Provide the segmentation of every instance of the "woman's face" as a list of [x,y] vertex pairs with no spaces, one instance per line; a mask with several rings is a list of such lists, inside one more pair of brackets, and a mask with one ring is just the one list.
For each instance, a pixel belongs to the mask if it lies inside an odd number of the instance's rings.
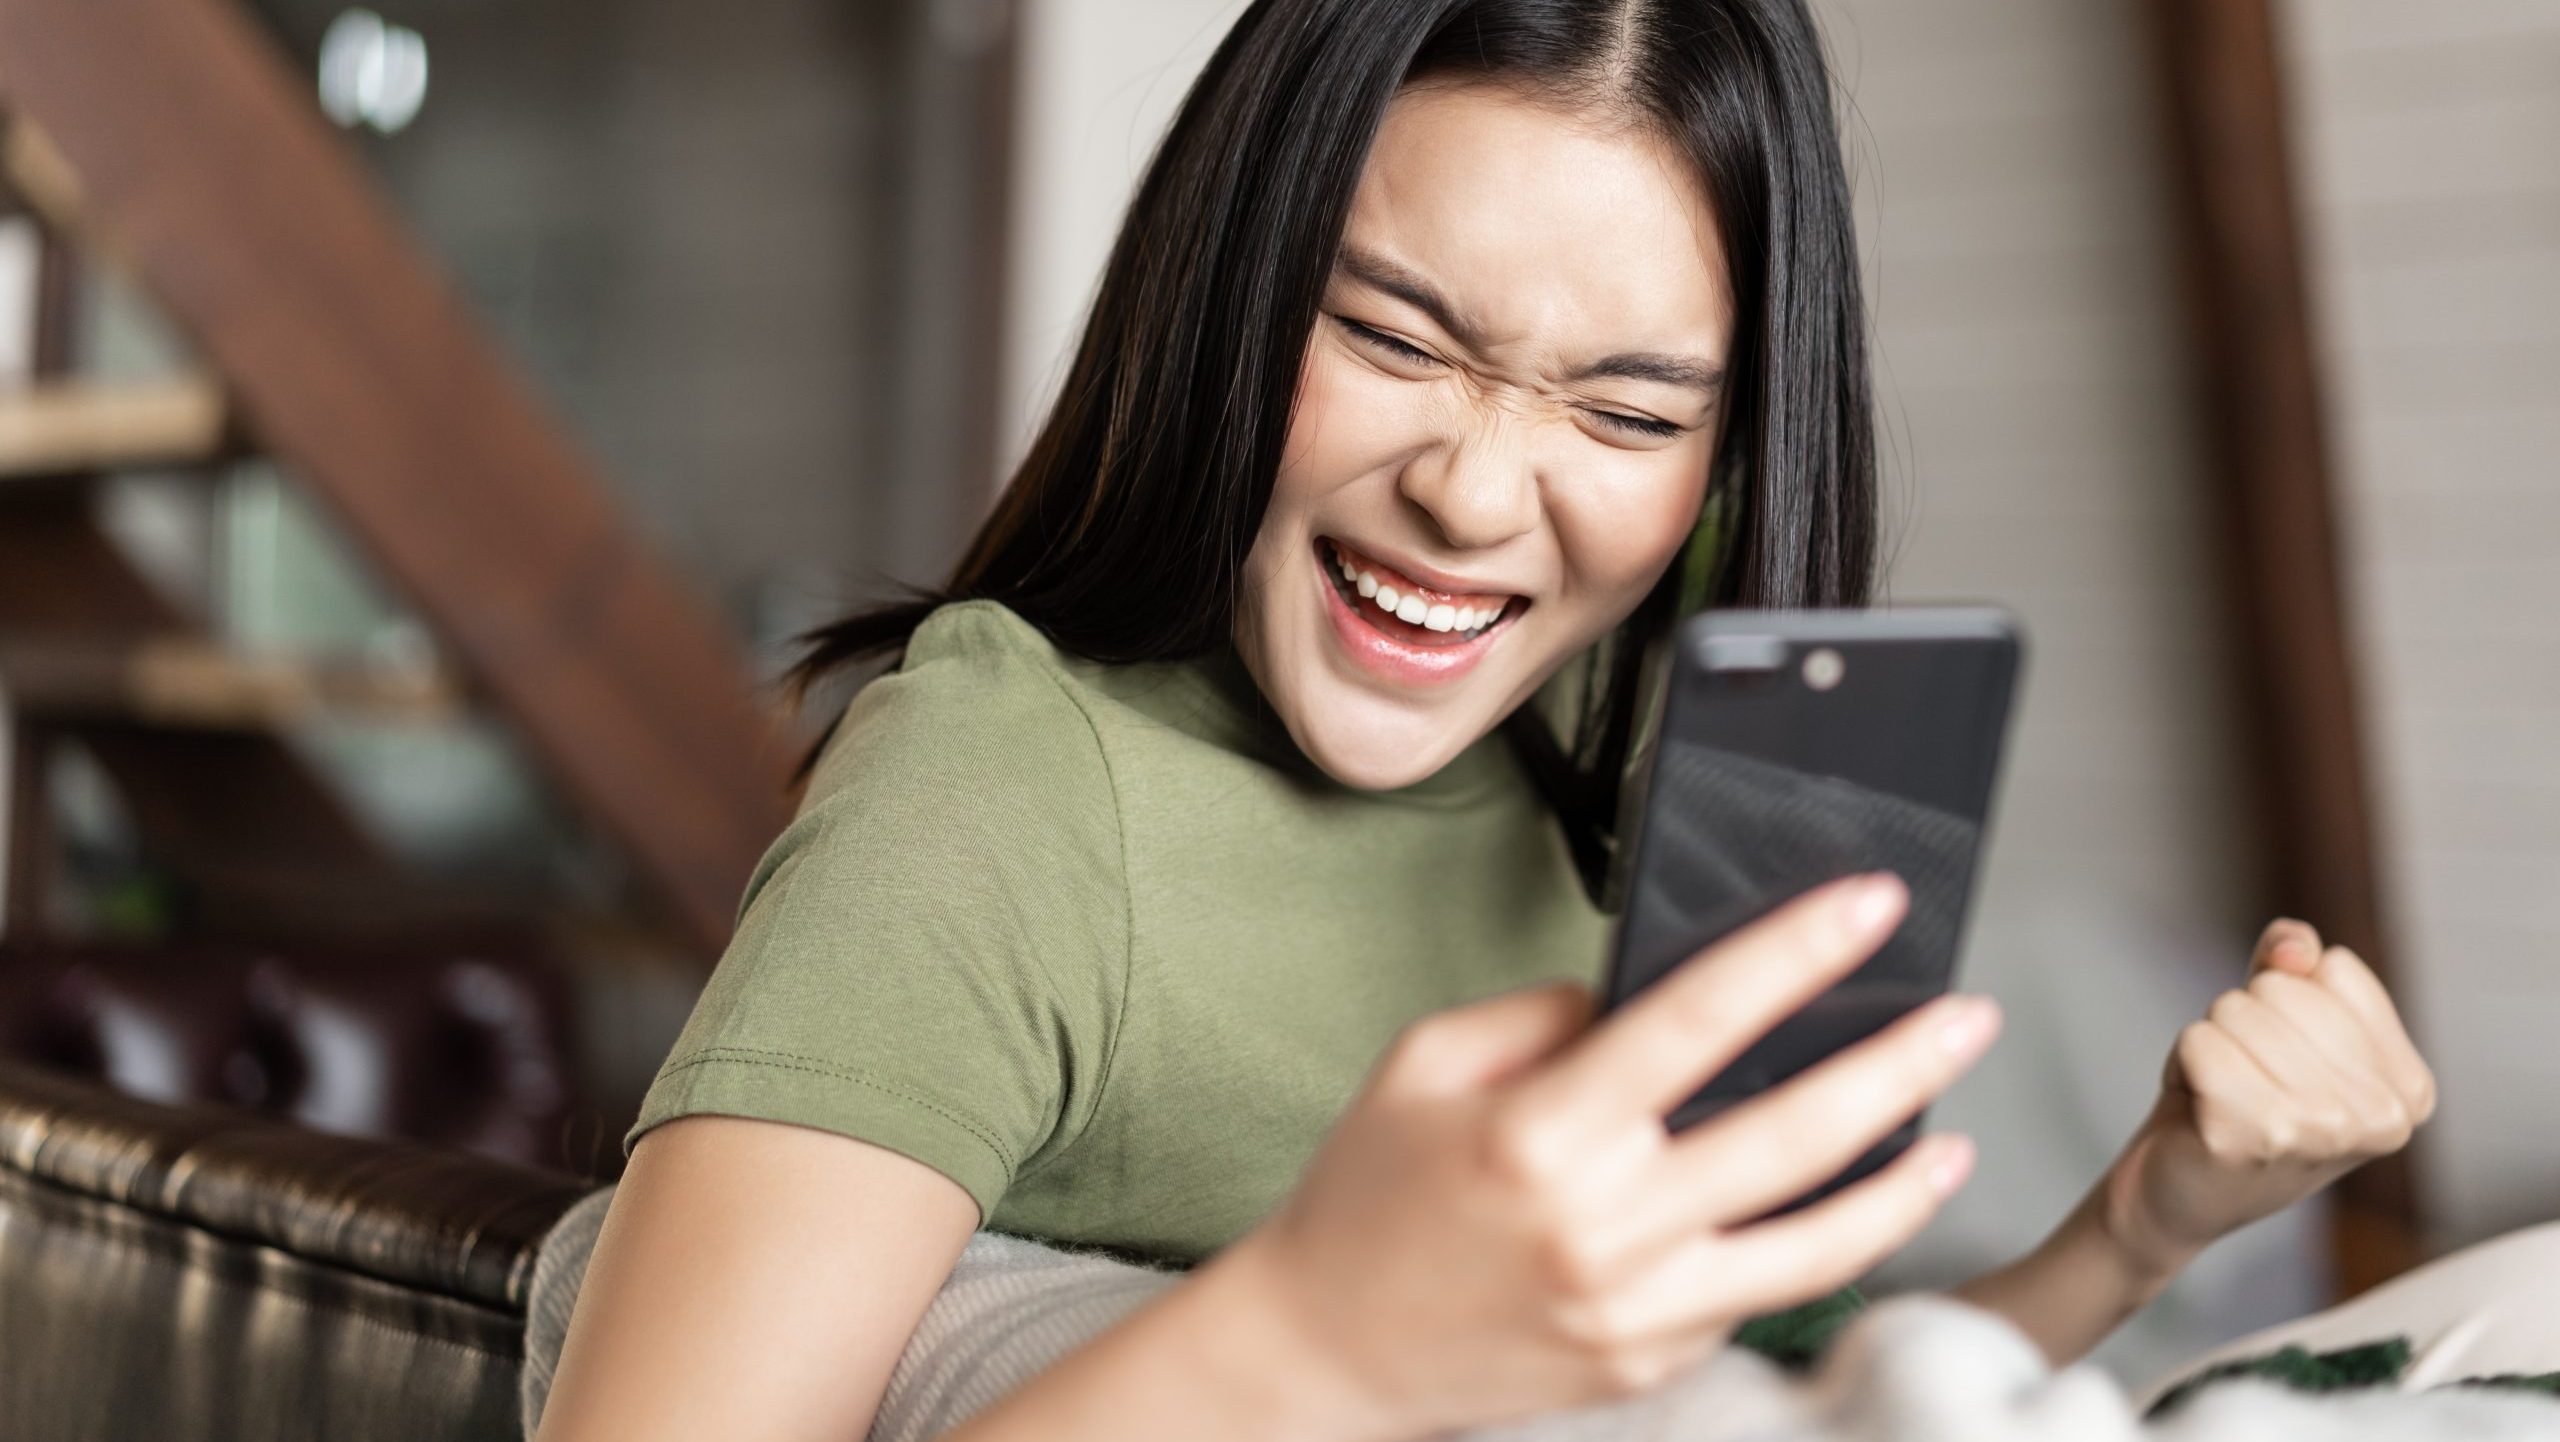
[[1254,678],[1303,751],[1333,778],[1364,789],[1397,787],[1428,777],[1519,705],[1562,665],[1626,617],[1677,555],[1696,520],[1722,419],[1720,380],[1734,309],[1713,216],[1683,157],[1667,143],[1495,87],[1411,86],[1393,100],[1367,162],[1305,356],[1282,466],[1247,565],[1237,642]]

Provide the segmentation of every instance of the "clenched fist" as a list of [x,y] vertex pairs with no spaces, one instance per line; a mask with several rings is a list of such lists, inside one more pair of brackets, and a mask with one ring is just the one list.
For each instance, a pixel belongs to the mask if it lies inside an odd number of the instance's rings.
[[2435,1109],[2436,1085],[2385,990],[2368,965],[2344,946],[2322,947],[2317,931],[2303,922],[2280,918],[2259,937],[2246,986],[2227,991],[2180,1034],[2165,1067],[2160,1098],[2104,1182],[2108,1231],[2142,1262],[2171,1271],[2215,1239],[2304,1198],[2365,1161],[2398,1150]]

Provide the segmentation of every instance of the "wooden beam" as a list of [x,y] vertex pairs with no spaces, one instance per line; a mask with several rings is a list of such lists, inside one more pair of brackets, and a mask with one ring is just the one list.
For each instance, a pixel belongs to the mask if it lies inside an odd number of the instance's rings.
[[[2175,157],[2174,190],[2190,301],[2193,369],[2212,447],[2210,482],[2223,532],[2239,664],[2273,904],[2361,953],[2388,981],[2394,968],[2377,876],[2377,838],[2340,569],[2320,372],[2287,136],[2280,39],[2269,0],[2158,0],[2143,7],[2153,18]],[[2335,1262],[2342,1291],[2352,1295],[2420,1260],[2419,1219],[2408,1153],[2374,1161],[2342,1181],[2333,1194]]]
[[224,0],[0,0],[0,98],[41,127],[78,178],[83,222],[104,236],[215,366],[251,434],[308,485],[439,635],[555,782],[624,849],[707,953],[724,943],[745,879],[786,818],[787,762],[739,644],[634,533],[589,465],[538,408],[455,296],[407,240],[354,153],[311,104],[308,81],[286,65],[242,9]]

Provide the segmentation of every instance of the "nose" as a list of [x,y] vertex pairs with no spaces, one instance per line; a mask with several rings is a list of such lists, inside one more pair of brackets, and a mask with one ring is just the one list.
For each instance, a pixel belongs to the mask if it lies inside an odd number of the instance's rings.
[[1488,549],[1530,531],[1536,524],[1539,500],[1534,464],[1520,422],[1497,413],[1456,429],[1449,439],[1418,454],[1402,469],[1399,491],[1428,516],[1451,548],[1462,550]]

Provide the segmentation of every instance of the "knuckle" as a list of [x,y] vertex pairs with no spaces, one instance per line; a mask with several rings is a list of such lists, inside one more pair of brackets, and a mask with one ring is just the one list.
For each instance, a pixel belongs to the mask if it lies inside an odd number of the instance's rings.
[[2257,1160],[2257,1143],[2252,1131],[2217,1113],[2200,1118],[2199,1132],[2210,1155],[2225,1164]]
[[2216,998],[2207,1010],[2207,1020],[2227,1029],[2247,1010],[2250,999],[2247,992],[2239,990],[2227,990]]
[[1542,1233],[1534,1249],[1538,1271],[1555,1295],[1569,1300],[1565,1315],[1572,1328],[1568,1335],[1580,1335],[1585,1329],[1604,1328],[1610,1316],[1598,1300],[1607,1278],[1606,1258],[1584,1229],[1552,1226]]
[[1546,1194],[1558,1183],[1565,1169],[1568,1146],[1560,1125],[1535,1109],[1514,1103],[1498,1105],[1484,1132],[1481,1152],[1482,1168],[1492,1180],[1518,1194],[1537,1196]]
[[1670,1369],[1664,1361],[1649,1353],[1623,1353],[1610,1368],[1611,1384],[1626,1395],[1637,1395],[1651,1391],[1669,1379]]
[[2378,1131],[2386,1137],[2395,1137],[2394,1146],[2406,1141],[2415,1126],[2415,1118],[2409,1105],[2396,1094],[2386,1092],[2375,1109]]
[[1625,1345],[1609,1345],[1599,1352],[1593,1360],[1606,1386],[1619,1395],[1630,1395],[1648,1391],[1669,1379],[1672,1370],[1670,1359],[1656,1349]]
[[2294,1153],[2302,1143],[2302,1130],[2296,1119],[2289,1115],[2279,1115],[2266,1120],[2259,1130],[2260,1153],[2258,1160],[2272,1161]]
[[1599,1297],[1574,1298],[1557,1307],[1552,1314],[1552,1329],[1567,1347],[1595,1364],[1605,1364],[1623,1351],[1626,1341],[1622,1319]]
[[2210,1046],[2209,1035],[2213,1024],[2205,1019],[2186,1023],[2176,1036],[2175,1049],[2181,1062],[2193,1066]]
[[1446,1013],[1435,1013],[1410,1022],[1397,1033],[1388,1046],[1385,1070],[1399,1078],[1425,1080],[1446,1073],[1464,1022]]

